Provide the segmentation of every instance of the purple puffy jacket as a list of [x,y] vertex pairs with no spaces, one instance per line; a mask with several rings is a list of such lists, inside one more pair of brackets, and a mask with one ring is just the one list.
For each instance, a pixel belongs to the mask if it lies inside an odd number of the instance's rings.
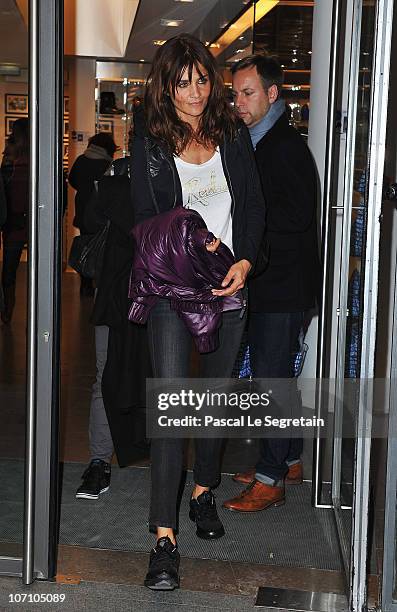
[[229,248],[221,243],[215,253],[208,252],[205,245],[215,238],[208,230],[201,216],[195,211],[178,206],[168,211],[154,216],[138,224],[132,231],[135,244],[129,291],[129,297],[133,300],[129,313],[129,319],[133,322],[142,324],[146,323],[150,310],[160,298],[168,298],[172,308],[176,310],[194,338],[198,351],[203,353],[215,350],[219,345],[218,332],[222,318],[222,311],[241,309],[244,304],[241,291],[232,297],[222,298],[213,295],[210,289],[219,288],[230,267],[235,261]]

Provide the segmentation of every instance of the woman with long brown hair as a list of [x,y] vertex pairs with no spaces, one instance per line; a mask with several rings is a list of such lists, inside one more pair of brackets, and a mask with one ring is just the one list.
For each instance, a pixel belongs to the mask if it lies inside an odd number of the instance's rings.
[[[206,249],[215,252],[221,241],[229,247],[235,259],[220,288],[211,292],[220,299],[234,295],[244,288],[247,276],[256,264],[265,222],[264,203],[248,131],[236,117],[226,99],[224,85],[215,61],[207,48],[194,36],[183,34],[167,41],[156,53],[145,96],[143,122],[136,116],[132,155],[132,186],[136,224],[181,205],[198,212],[216,238]],[[183,439],[152,439],[151,450],[152,491],[149,523],[157,529],[157,544],[152,550],[145,585],[153,589],[170,590],[179,586],[179,556],[175,536],[178,492],[181,477],[183,457]],[[191,337],[186,327],[167,299],[159,299],[150,314],[148,322],[149,344],[155,378],[183,378],[189,376]],[[215,539],[224,535],[224,528],[218,515],[212,490],[220,481],[220,439],[203,438],[195,440],[194,488],[190,502],[190,517],[196,524],[196,534],[203,539]],[[230,378],[245,323],[245,312],[238,310],[223,312],[218,349],[200,356],[200,373],[202,377]]]

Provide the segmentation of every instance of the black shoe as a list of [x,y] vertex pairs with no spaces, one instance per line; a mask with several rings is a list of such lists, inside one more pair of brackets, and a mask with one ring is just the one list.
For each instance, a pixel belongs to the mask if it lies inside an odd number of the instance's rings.
[[144,583],[145,586],[153,590],[173,590],[179,587],[179,569],[180,557],[176,544],[175,546],[167,536],[158,539],[156,546],[151,551],[148,571]]
[[109,463],[99,459],[96,459],[91,461],[91,462],[85,471],[82,476],[83,482],[81,486],[77,489],[76,498],[93,499],[98,499],[100,494],[104,493],[109,489],[111,474],[111,467]]
[[225,533],[224,528],[218,516],[214,494],[210,491],[205,491],[195,499],[190,499],[190,507],[189,518],[196,523],[197,528],[196,533],[198,537],[205,539],[216,539],[222,537]]

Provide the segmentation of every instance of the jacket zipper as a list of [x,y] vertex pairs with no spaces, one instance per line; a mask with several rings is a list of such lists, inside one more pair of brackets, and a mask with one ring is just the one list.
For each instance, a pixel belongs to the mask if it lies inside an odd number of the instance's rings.
[[177,194],[176,183],[175,170],[171,162],[168,157],[164,155],[162,151],[161,152],[161,153],[166,160],[170,167],[172,172],[173,181],[174,193],[174,201],[173,208],[175,208],[177,201]]
[[226,178],[228,185],[231,197],[232,202],[231,211],[231,215],[233,219],[233,215],[235,206],[235,199],[232,182],[227,164],[226,157],[226,139],[224,139],[224,144],[223,161],[224,167],[226,171]]
[[[227,164],[226,157],[226,139],[224,139],[224,148],[223,161],[227,176],[226,177],[228,184],[231,196],[232,203],[231,212],[232,219],[233,217],[235,203],[235,199],[232,182]],[[239,316],[240,319],[243,319],[247,308],[247,300],[243,296],[243,301]]]

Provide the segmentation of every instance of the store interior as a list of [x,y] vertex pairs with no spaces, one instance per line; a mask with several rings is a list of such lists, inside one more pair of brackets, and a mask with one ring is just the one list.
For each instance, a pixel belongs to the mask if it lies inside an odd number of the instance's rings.
[[[86,149],[89,136],[101,132],[111,133],[118,147],[116,157],[128,156],[135,107],[143,102],[146,81],[155,51],[168,37],[185,30],[204,40],[221,65],[226,89],[231,89],[231,65],[252,52],[265,52],[277,56],[285,72],[283,95],[290,109],[290,122],[307,140],[310,117],[310,90],[314,1],[297,0],[259,1],[254,5],[244,0],[164,0],[116,3],[99,0],[86,0],[82,3],[65,0],[63,167],[65,179],[75,159]],[[75,492],[89,458],[88,425],[91,390],[95,377],[94,328],[90,322],[93,300],[79,295],[80,279],[68,264],[68,254],[76,230],[73,225],[75,191],[68,186],[63,221],[63,242],[60,444],[62,487],[58,565],[57,574],[120,584],[141,584],[153,538],[147,528],[147,509],[150,486],[148,449],[137,448],[135,463],[122,469],[113,458],[111,490],[94,503],[75,499]],[[183,588],[192,591],[208,591],[252,598],[261,586],[331,592],[342,597],[346,591],[345,572],[330,509],[312,507],[312,440],[305,440],[303,486],[287,488],[287,506],[243,517],[224,511],[222,515],[230,539],[205,545],[194,537],[187,516],[187,499],[191,486],[191,448],[186,451],[186,485],[181,504],[180,529],[180,553],[184,557]],[[15,313],[11,324],[0,327],[0,402],[5,424],[0,431],[0,554],[15,554],[21,550],[23,527],[23,461],[25,442],[27,275],[26,249],[18,271]],[[28,116],[28,2],[21,0],[0,0],[0,143],[3,151],[14,120]],[[219,501],[236,495],[242,488],[231,479],[233,473],[252,466],[257,450],[256,440],[231,440],[226,444],[222,467],[222,483],[216,492]],[[363,255],[360,246],[361,213],[354,211],[350,279],[352,304],[360,291],[359,273]],[[382,553],[381,526],[373,520],[369,584],[371,601],[375,604],[379,595],[379,566]],[[350,340],[346,361],[346,377],[358,377],[356,340],[360,314],[350,320]],[[346,445],[345,501],[348,506],[352,491],[351,446]],[[364,99],[370,67],[363,65],[361,73],[363,117],[368,100]],[[354,196],[358,205],[363,196],[357,171]],[[325,472],[330,471],[329,448],[325,454]]]

